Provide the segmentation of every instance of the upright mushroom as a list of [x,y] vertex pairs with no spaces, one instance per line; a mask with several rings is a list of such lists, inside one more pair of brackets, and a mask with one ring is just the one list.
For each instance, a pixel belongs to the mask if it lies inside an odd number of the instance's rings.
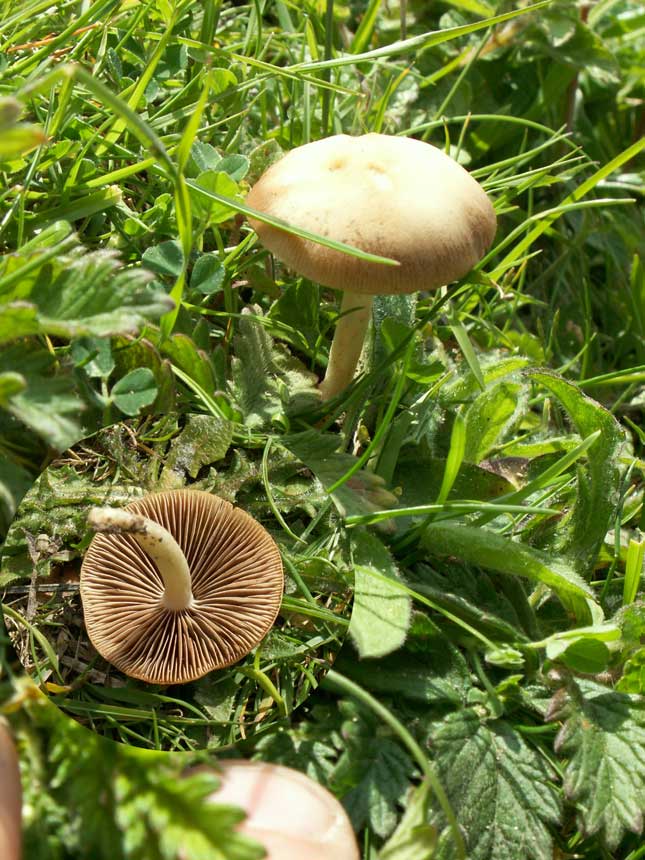
[[89,524],[97,531],[87,551],[81,569],[81,596],[88,635],[100,654],[128,675],[154,684],[184,683],[237,662],[260,642],[274,622],[282,601],[283,571],[279,550],[268,532],[246,513],[214,495],[197,490],[176,490],[150,494],[122,509],[100,508],[90,511]]
[[295,271],[326,286],[342,290],[344,294],[326,374],[320,386],[324,400],[336,395],[352,381],[369,322],[373,295],[409,293],[436,288],[464,276],[482,257],[495,236],[496,218],[492,204],[483,189],[464,168],[438,148],[415,139],[375,134],[356,137],[338,135],[296,148],[270,167],[252,188],[246,202],[256,210],[312,232],[398,262],[396,267],[365,261],[299,237],[252,218],[248,219],[265,246]]

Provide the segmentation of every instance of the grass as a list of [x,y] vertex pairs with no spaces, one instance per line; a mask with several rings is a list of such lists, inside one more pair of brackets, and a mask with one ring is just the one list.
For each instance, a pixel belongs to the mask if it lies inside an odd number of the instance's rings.
[[[638,810],[645,802],[643,682],[642,527],[643,237],[643,20],[637,3],[603,0],[589,9],[556,0],[534,6],[493,2],[397,3],[132,3],[88,3],[0,5],[0,246],[0,526],[6,535],[1,576],[7,625],[19,663],[4,640],[0,698],[22,745],[27,802],[26,837],[30,858],[106,856],[100,827],[113,827],[110,857],[127,857],[137,818],[115,787],[115,815],[99,823],[89,803],[80,813],[90,842],[61,843],[77,787],[91,785],[97,757],[106,756],[105,786],[139,785],[135,749],[195,751],[235,744],[238,752],[294,765],[330,786],[351,813],[366,859],[403,860],[408,842],[415,857],[536,858],[573,853],[586,859],[642,856]],[[464,282],[412,298],[375,300],[375,326],[362,376],[324,408],[314,386],[324,369],[338,308],[335,295],[285,270],[262,249],[244,219],[246,190],[280,153],[333,132],[410,134],[442,147],[471,170],[494,200],[500,228],[493,248]],[[238,667],[177,691],[127,681],[92,654],[84,634],[75,585],[88,500],[106,488],[118,498],[169,483],[198,485],[221,493],[264,520],[280,543],[290,584],[273,640]],[[347,627],[346,570],[356,575],[350,635],[321,690],[318,683]],[[77,722],[59,722],[34,692],[34,683]],[[133,751],[109,754],[101,736],[126,742]],[[323,633],[309,624],[330,622],[330,608],[346,620]],[[150,856],[166,856],[162,835],[154,833]],[[220,857],[213,834],[203,856]],[[165,794],[146,794],[151,809]]]

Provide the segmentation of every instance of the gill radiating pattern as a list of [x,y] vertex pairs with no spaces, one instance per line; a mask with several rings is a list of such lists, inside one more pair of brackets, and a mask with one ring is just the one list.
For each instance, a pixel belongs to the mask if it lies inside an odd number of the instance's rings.
[[81,574],[81,593],[88,636],[101,655],[127,675],[156,684],[184,683],[237,662],[259,643],[274,623],[282,600],[283,572],[279,551],[270,534],[247,514],[214,495],[199,491],[176,490],[152,494],[129,504],[125,510],[142,515],[162,525],[176,540],[189,562],[194,603],[188,609],[172,610],[163,607],[164,584],[154,563],[131,535],[101,533],[94,536],[84,559]]

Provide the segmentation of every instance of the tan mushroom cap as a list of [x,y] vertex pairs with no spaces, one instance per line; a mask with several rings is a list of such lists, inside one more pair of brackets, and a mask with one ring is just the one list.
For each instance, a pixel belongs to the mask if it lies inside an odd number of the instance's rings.
[[496,231],[496,217],[492,204],[481,186],[463,167],[437,147],[415,139],[377,134],[356,137],[337,135],[293,149],[265,172],[247,195],[248,206],[318,234],[400,262],[398,267],[367,262],[303,239],[253,219],[248,220],[265,246],[297,272],[325,286],[366,294],[408,293],[435,288],[462,277],[481,259],[492,242]]
[[96,533],[87,551],[81,569],[81,595],[87,632],[95,648],[105,659],[130,676],[155,684],[182,684],[239,661],[259,643],[273,625],[281,604],[284,580],[280,551],[267,531],[248,514],[216,496],[197,490],[175,490],[151,494],[128,505],[125,510],[145,516],[161,525],[174,537],[185,555],[190,571],[193,602],[189,608],[175,611],[163,607],[164,583],[154,563],[130,534]]

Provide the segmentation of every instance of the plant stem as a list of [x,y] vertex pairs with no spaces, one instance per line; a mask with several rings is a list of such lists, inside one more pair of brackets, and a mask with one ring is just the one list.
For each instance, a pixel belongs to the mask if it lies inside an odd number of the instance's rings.
[[452,807],[443,787],[421,747],[405,726],[386,708],[365,690],[343,675],[332,669],[327,674],[322,684],[323,687],[334,689],[342,694],[349,695],[368,707],[390,727],[409,751],[419,766],[432,789],[440,805],[452,831],[459,860],[465,860],[466,856],[463,838]]
[[156,565],[164,584],[163,606],[171,611],[179,611],[189,608],[193,603],[193,599],[189,566],[182,550],[171,534],[161,525],[141,515],[116,508],[92,508],[88,515],[88,523],[94,531],[131,535]]
[[337,322],[330,352],[326,375],[319,386],[323,400],[331,399],[346,388],[352,381],[362,349],[371,316],[373,296],[344,291],[341,306],[341,314]]

